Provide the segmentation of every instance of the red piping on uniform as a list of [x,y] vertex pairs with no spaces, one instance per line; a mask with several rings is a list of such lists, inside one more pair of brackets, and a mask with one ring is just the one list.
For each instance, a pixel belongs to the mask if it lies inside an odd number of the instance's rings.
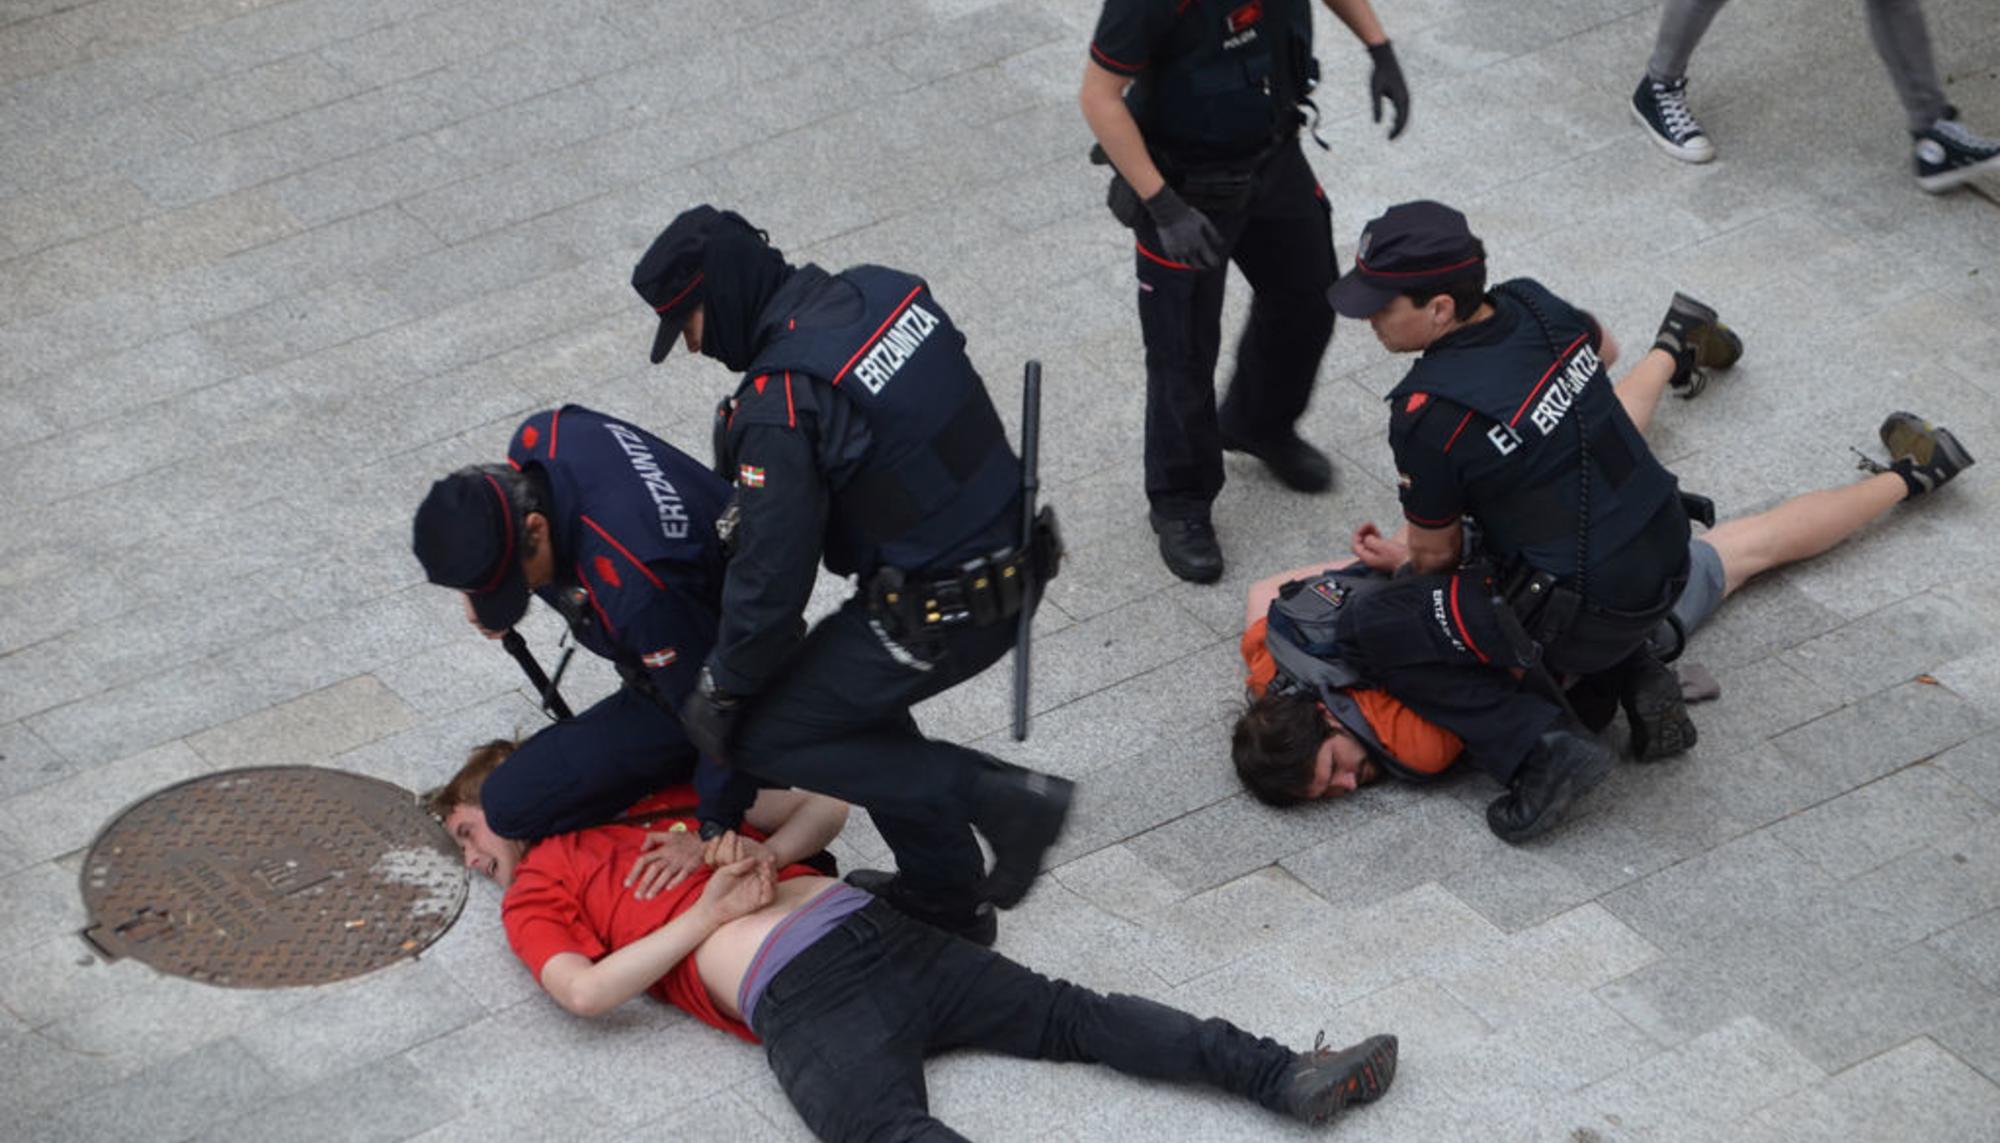
[[920,282],[895,308],[868,339],[855,352],[832,379],[831,384],[837,385],[852,366],[883,334],[920,292],[926,287]]
[[656,589],[664,589],[663,583],[640,561],[635,557],[607,531],[585,514],[581,520],[636,567]]
[[1538,381],[1536,385],[1529,393],[1508,423],[1509,429],[1513,428],[1528,406],[1541,391],[1556,370],[1589,336],[1587,332],[1580,335],[1566,348],[1562,352]]
[[791,374],[788,370],[785,374],[785,388],[787,401],[788,427],[796,428],[796,417],[793,399]]
[[1194,267],[1188,264],[1172,261],[1147,249],[1143,244],[1135,241],[1135,247],[1141,255],[1158,264],[1173,269],[1187,271],[1194,271]]
[[1092,43],[1089,48],[1092,55],[1113,69],[1129,74],[1141,70],[1141,65],[1128,64],[1111,57],[1100,49],[1096,44]]
[[1473,410],[1468,410],[1448,440],[1442,451],[1449,452],[1473,415]]
[[1460,262],[1441,267],[1404,271],[1392,271],[1378,270],[1369,266],[1361,259],[1357,257],[1356,266],[1370,274],[1381,277],[1414,277],[1438,275],[1480,263],[1484,259],[1476,256]]
[[591,605],[608,636],[616,638],[616,631],[608,616],[598,601],[595,593],[592,589],[584,572],[583,565],[579,562],[576,567],[578,581],[584,589]]
[[699,271],[692,280],[678,293],[662,305],[655,307],[657,313],[663,314],[683,299],[703,280],[704,274]]
[[1463,620],[1458,601],[1458,590],[1461,576],[1455,575],[1451,578],[1450,595],[1450,603],[1453,619],[1465,641],[1482,663],[1490,662],[1488,656],[1477,646]]
[[559,407],[551,413],[549,431],[549,456],[552,460],[556,456],[558,426],[561,412]]
[[517,472],[523,471],[523,466],[511,457],[507,457],[507,464]]
[[1416,516],[1406,511],[1405,516],[1409,521],[1423,527],[1435,529],[1444,527],[1456,521],[1457,517],[1450,517],[1433,520]]
[[483,476],[501,503],[505,535],[503,554],[492,576],[481,586],[473,590],[478,594],[488,593],[497,588],[513,568],[514,532],[511,509],[505,492],[492,475]]

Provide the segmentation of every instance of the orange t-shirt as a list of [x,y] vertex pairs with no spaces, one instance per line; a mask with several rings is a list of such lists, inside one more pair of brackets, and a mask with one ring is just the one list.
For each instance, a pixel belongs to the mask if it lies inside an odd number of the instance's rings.
[[[1440,774],[1454,763],[1464,748],[1460,737],[1418,715],[1396,699],[1378,689],[1358,688],[1348,691],[1384,747],[1409,769],[1426,774]],[[1248,685],[1253,695],[1261,697],[1275,677],[1277,668],[1266,642],[1267,619],[1259,618],[1243,633],[1239,649],[1249,672]]]

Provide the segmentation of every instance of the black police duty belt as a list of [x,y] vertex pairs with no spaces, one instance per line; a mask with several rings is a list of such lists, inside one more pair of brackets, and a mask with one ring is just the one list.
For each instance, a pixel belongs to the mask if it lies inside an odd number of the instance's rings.
[[867,593],[869,611],[893,637],[903,638],[961,627],[985,627],[1015,618],[1032,597],[1032,588],[1054,578],[1062,549],[1052,507],[1045,506],[1037,519],[1034,537],[1028,547],[1008,549],[969,561],[946,573],[909,573],[894,567],[879,568],[869,580]]

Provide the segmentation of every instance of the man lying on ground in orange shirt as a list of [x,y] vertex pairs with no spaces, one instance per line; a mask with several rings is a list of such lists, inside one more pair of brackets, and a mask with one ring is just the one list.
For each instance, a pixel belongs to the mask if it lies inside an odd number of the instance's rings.
[[[1440,775],[1458,761],[1465,747],[1458,735],[1420,716],[1387,692],[1362,686],[1346,688],[1348,718],[1359,715],[1377,742],[1367,744],[1304,690],[1268,693],[1279,670],[1267,645],[1268,614],[1283,590],[1357,563],[1386,575],[1408,560],[1401,536],[1384,537],[1372,523],[1363,523],[1351,540],[1354,558],[1300,567],[1259,581],[1249,588],[1241,650],[1247,669],[1249,706],[1235,727],[1231,751],[1239,777],[1254,796],[1276,807],[1344,795],[1388,772],[1416,782]],[[1948,482],[1975,461],[1953,434],[1907,412],[1886,417],[1878,432],[1891,462],[1861,461],[1869,476],[1852,484],[1797,495],[1764,512],[1723,522],[1690,542],[1693,560],[1690,580],[1673,612],[1680,631],[1690,634],[1747,581],[1763,572],[1821,554],[1854,535],[1898,504]],[[1617,384],[1617,395],[1640,430],[1648,426],[1666,385],[1637,368]]]

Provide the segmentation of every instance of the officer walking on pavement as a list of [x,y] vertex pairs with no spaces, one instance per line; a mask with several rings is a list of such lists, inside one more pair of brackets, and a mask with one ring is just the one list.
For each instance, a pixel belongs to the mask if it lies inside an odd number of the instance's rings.
[[563,615],[576,642],[616,664],[625,685],[576,717],[553,724],[526,740],[486,787],[481,801],[493,830],[505,838],[531,840],[607,822],[647,794],[695,775],[703,833],[712,837],[736,826],[758,790],[754,782],[698,757],[676,714],[715,639],[723,585],[723,554],[715,525],[728,496],[728,486],[697,461],[632,424],[573,404],[530,416],[514,431],[505,463],[466,467],[436,482],[415,514],[413,548],[430,581],[464,592],[468,619],[492,639],[512,629],[525,614],[531,591]]
[[[1289,488],[1324,493],[1335,480],[1330,458],[1296,434],[1334,321],[1322,299],[1337,275],[1328,203],[1296,139],[1317,78],[1310,0],[1105,0],[1086,65],[1079,103],[1099,146],[1092,157],[1115,167],[1107,205],[1135,235],[1139,314],[1146,354],[1145,470],[1151,522],[1167,567],[1183,579],[1209,584],[1221,578],[1224,562],[1209,513],[1224,481],[1222,450],[1254,454]],[[1370,88],[1377,123],[1385,99],[1393,106],[1392,140],[1406,127],[1410,97],[1396,57],[1368,0],[1325,0],[1327,6],[1366,47],[1374,62]],[[1255,291],[1229,391],[1218,412],[1214,383],[1224,286],[1233,260]]]
[[[717,467],[736,481],[723,527],[730,550],[719,635],[683,712],[690,733],[705,752],[765,781],[808,788],[864,806],[897,858],[897,875],[870,885],[901,911],[989,945],[998,930],[991,906],[1010,908],[1026,894],[1067,815],[1072,783],[1007,765],[976,751],[921,735],[909,707],[980,672],[1010,649],[1029,585],[1052,574],[1057,553],[1052,530],[1021,537],[1019,464],[960,334],[921,278],[873,265],[831,274],[815,265],[793,266],[740,216],[703,205],[674,218],[634,269],[633,286],[661,317],[651,359],[661,362],[677,339],[744,377],[716,414]],[[832,573],[859,576],[861,590],[805,635],[801,617],[822,560]],[[985,871],[974,826],[994,850],[994,868]]]
[[[1394,205],[1363,230],[1352,271],[1330,290],[1330,302],[1343,316],[1367,319],[1386,349],[1422,354],[1391,393],[1390,437],[1408,529],[1408,570],[1424,575],[1461,569],[1467,519],[1477,531],[1475,558],[1460,575],[1464,597],[1498,595],[1500,619],[1517,618],[1519,635],[1501,649],[1466,640],[1471,659],[1514,666],[1530,642],[1549,671],[1572,678],[1610,674],[1620,688],[1642,757],[1684,751],[1696,738],[1673,676],[1653,657],[1648,642],[1689,579],[1689,517],[1674,476],[1657,461],[1617,399],[1603,367],[1616,351],[1593,317],[1525,277],[1486,290],[1485,251],[1460,212],[1433,201]],[[1489,824],[1504,840],[1523,841],[1558,822],[1571,801],[1603,778],[1612,760],[1608,750],[1559,718],[1551,701],[1540,719],[1551,731],[1484,763],[1510,790],[1488,807]],[[1654,343],[1677,388],[1692,384],[1697,364],[1728,365],[1741,348],[1701,303],[1677,294]],[[1492,727],[1459,724],[1423,690],[1423,672],[1412,672],[1398,693],[1412,708],[1473,741]],[[1494,705],[1519,727],[1519,704]]]

